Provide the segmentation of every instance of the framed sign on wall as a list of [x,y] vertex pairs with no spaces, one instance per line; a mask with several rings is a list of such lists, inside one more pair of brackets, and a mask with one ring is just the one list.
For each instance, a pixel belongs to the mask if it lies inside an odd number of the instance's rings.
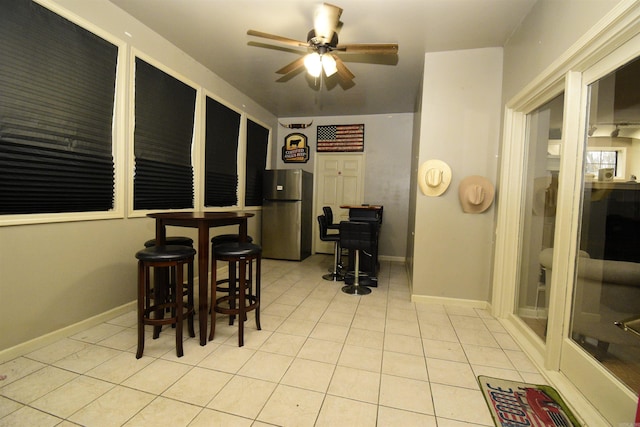
[[317,152],[364,152],[364,124],[353,124],[351,125],[339,125],[317,126]]
[[286,163],[306,163],[309,159],[309,148],[307,142],[307,136],[300,133],[293,133],[286,136],[282,150],[282,160]]

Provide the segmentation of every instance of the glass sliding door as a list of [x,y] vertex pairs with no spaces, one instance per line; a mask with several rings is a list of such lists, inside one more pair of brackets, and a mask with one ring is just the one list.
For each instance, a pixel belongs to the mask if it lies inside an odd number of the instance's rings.
[[553,99],[527,115],[527,134],[526,175],[524,193],[521,250],[521,260],[519,268],[519,281],[515,314],[525,322],[542,341],[546,340],[548,306],[549,306],[550,273],[547,269],[551,263],[555,230],[555,220],[562,141],[562,135],[564,94],[560,94]]
[[577,275],[575,286],[571,333],[572,338],[633,390],[640,390],[640,336],[617,326],[617,322],[640,316],[640,184],[636,181],[640,170],[640,152],[636,153],[640,145],[640,109],[631,110],[639,105],[629,105],[629,101],[640,103],[640,60],[637,59],[589,85],[591,104],[589,119],[590,129],[586,147],[581,216],[580,254],[576,265]]
[[576,197],[581,198],[577,215],[578,232],[569,327],[562,347],[561,370],[602,413],[614,425],[631,421],[637,401],[637,393],[640,388],[640,321],[633,321],[640,318],[640,184],[637,179],[640,174],[640,59],[637,57],[640,35],[605,60],[584,73],[588,101],[583,149],[581,179],[576,188]]

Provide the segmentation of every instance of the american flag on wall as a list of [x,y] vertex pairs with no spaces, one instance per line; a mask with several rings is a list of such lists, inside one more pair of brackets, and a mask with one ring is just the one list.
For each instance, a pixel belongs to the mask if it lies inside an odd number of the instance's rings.
[[364,152],[364,124],[358,124],[354,125],[339,125],[317,126],[317,143],[316,147],[317,152]]

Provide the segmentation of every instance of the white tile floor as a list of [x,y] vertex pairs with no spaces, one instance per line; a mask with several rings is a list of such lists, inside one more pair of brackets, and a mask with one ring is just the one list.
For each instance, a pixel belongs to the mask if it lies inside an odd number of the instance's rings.
[[174,426],[426,426],[453,427],[494,425],[476,382],[476,375],[487,375],[544,384],[544,379],[501,326],[486,311],[462,307],[411,303],[404,264],[382,262],[378,287],[368,296],[353,296],[340,292],[342,284],[322,280],[332,256],[315,255],[302,262],[263,260],[262,331],[256,331],[253,316],[245,326],[245,347],[237,348],[237,326],[231,328],[223,318],[218,320],[215,340],[202,347],[185,333],[184,357],[176,358],[173,329],[165,328],[157,341],[148,337],[143,358],[136,360],[136,319],[134,311],[1,365],[0,374],[7,378],[0,381],[0,426],[146,426],[156,423]]

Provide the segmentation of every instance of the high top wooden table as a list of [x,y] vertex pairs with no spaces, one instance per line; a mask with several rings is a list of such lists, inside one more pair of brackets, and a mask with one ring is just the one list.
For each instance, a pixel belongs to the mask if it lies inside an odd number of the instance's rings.
[[204,346],[207,341],[208,299],[209,249],[210,251],[209,228],[231,225],[239,225],[239,231],[240,241],[246,241],[247,233],[247,219],[254,216],[254,213],[238,212],[168,212],[164,213],[151,213],[146,216],[156,219],[156,239],[157,245],[163,245],[166,239],[166,226],[172,226],[198,228],[198,244],[197,248],[198,264],[199,307],[198,312],[200,335],[200,345]]

